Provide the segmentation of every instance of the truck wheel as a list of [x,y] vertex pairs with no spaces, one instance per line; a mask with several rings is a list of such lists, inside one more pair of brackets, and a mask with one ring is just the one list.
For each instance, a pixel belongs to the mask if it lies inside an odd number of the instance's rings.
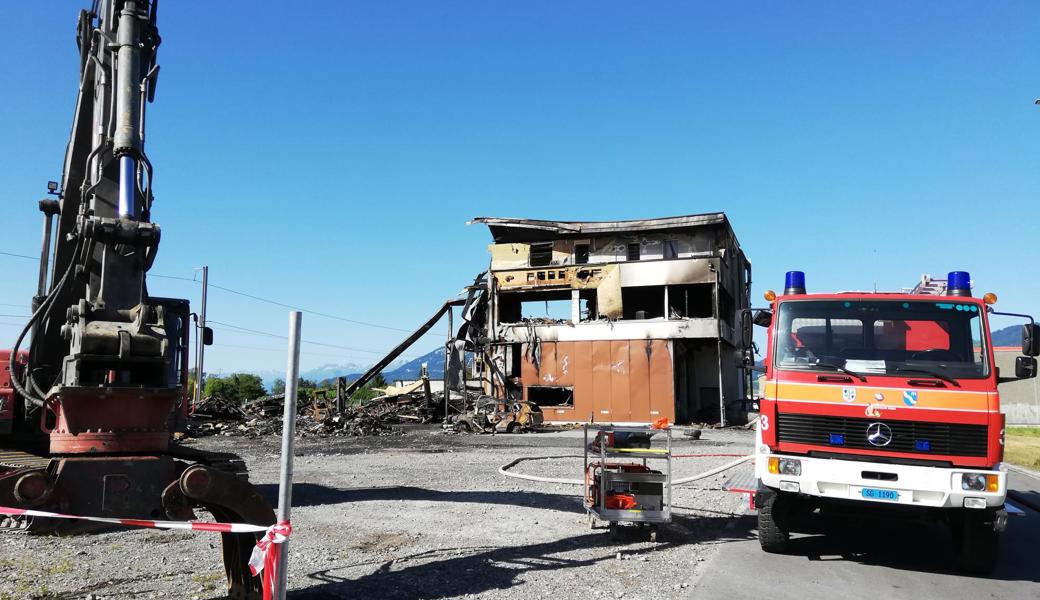
[[957,546],[958,562],[961,569],[974,574],[987,575],[992,572],[996,563],[998,551],[999,534],[994,527],[994,514],[990,511],[981,511],[977,514],[973,512],[964,514],[959,525],[961,530]]
[[766,552],[773,553],[785,553],[788,549],[790,534],[788,519],[790,507],[790,499],[781,493],[772,491],[768,493],[759,493],[758,506],[758,536],[761,548]]

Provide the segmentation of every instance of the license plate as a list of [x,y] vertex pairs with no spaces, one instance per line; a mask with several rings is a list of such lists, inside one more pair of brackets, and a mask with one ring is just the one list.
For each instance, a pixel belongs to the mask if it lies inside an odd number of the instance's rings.
[[899,493],[894,490],[871,488],[861,488],[861,494],[864,499],[894,501],[898,501],[899,497]]

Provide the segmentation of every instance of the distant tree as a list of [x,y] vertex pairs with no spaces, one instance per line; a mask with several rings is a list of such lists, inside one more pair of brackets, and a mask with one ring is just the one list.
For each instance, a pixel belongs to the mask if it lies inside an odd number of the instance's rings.
[[388,386],[388,383],[382,374],[383,373],[377,373],[373,378],[369,384],[365,387],[373,387],[384,388]]
[[273,383],[271,391],[272,394],[283,394],[285,390],[285,381],[281,378],[277,378]]
[[255,399],[266,394],[261,378],[257,375],[245,373],[236,373],[228,376],[210,376],[205,379],[204,391],[206,396],[220,397],[235,402],[242,402]]

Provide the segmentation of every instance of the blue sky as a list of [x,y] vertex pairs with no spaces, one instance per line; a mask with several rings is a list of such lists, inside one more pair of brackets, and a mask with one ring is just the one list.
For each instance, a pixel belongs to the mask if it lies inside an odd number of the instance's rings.
[[[164,229],[154,273],[191,278],[195,267],[208,263],[214,284],[348,318],[409,330],[487,265],[487,229],[464,224],[474,215],[605,221],[725,210],[753,266],[756,300],[765,288],[782,286],[783,271],[803,268],[813,291],[911,286],[922,273],[971,270],[981,291],[996,291],[1002,309],[1040,313],[1040,252],[1036,234],[1040,183],[1040,44],[1038,3],[634,2],[298,2],[224,3],[180,0],[160,6],[161,72],[156,103],[149,107],[148,151],[156,170],[154,218]],[[0,252],[38,253],[40,218],[35,206],[49,178],[58,181],[74,103],[78,62],[74,41],[76,14],[86,1],[7,5],[8,29],[0,43],[5,62],[4,93],[0,95],[0,178],[4,184]],[[404,334],[306,314],[304,339],[366,351],[304,345],[303,365],[370,362]],[[212,370],[278,370],[285,366],[282,340],[224,330],[206,356]],[[286,310],[214,289],[210,296],[210,319],[277,334],[286,330]],[[37,267],[30,260],[1,255],[0,315],[27,315]],[[197,284],[153,277],[151,293],[198,299]],[[0,344],[12,344],[19,318],[0,316]],[[420,349],[440,344],[443,326]]]

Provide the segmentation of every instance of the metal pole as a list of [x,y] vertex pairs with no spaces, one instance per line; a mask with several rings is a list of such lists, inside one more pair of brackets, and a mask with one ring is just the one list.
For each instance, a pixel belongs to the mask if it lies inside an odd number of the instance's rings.
[[720,260],[715,270],[714,306],[716,322],[718,382],[719,386],[720,426],[724,428],[727,424],[726,413],[726,401],[723,386],[722,357],[722,323],[721,306],[719,298],[720,290],[720,279],[719,268],[721,268],[721,262]]
[[202,266],[202,290],[201,305],[196,340],[197,359],[196,368],[196,383],[195,406],[198,406],[202,402],[204,387],[204,329],[206,325],[207,294],[208,290],[208,266]]
[[[52,215],[45,211],[45,217],[43,227],[43,235],[39,269],[39,274],[37,294],[40,297],[45,296],[47,291],[47,282],[50,246],[52,226]],[[43,205],[41,201],[41,211]]]
[[142,149],[140,124],[141,98],[141,42],[140,37],[141,23],[147,16],[147,3],[142,10],[135,0],[127,0],[118,15],[116,89],[116,127],[113,137],[114,153],[119,159],[118,212],[120,218],[137,218],[137,161]]
[[448,324],[448,334],[445,346],[443,386],[444,392],[445,406],[444,421],[447,422],[449,411],[449,406],[450,390],[448,384],[448,380],[449,372],[448,368],[449,364],[449,352],[453,350],[451,343],[452,337],[454,333],[453,324],[453,307],[449,305],[447,310]]
[[[47,291],[48,270],[52,231],[52,219],[59,211],[58,205],[56,201],[44,199],[39,202],[39,208],[44,214],[43,236],[39,266],[39,275],[37,293],[32,302],[32,311],[35,313],[45,299]],[[33,340],[37,339],[40,323],[38,319],[34,324],[32,330]]]
[[[301,335],[301,326],[302,312],[293,310],[289,315],[289,350],[287,362],[283,422],[280,477],[279,484],[279,500],[277,512],[277,522],[290,522],[291,513],[294,444],[298,382],[299,376],[299,350]],[[281,554],[278,565],[276,597],[281,600],[286,598],[288,552],[289,544],[287,539],[278,550]]]

